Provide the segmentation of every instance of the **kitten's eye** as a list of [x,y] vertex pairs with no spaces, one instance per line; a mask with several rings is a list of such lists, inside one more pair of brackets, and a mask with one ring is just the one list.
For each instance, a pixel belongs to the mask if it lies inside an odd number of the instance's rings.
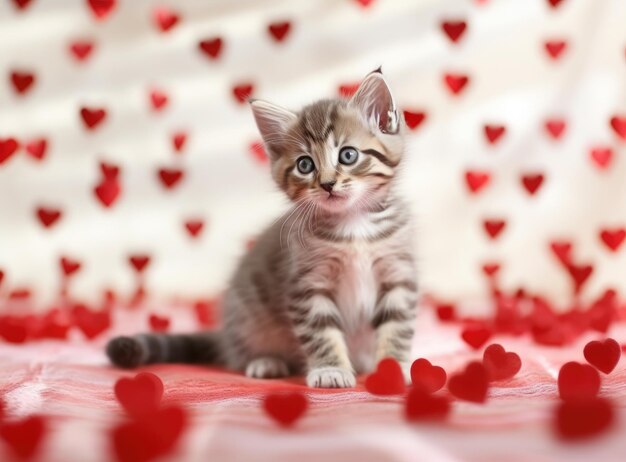
[[296,165],[300,173],[305,174],[311,173],[314,170],[315,166],[311,157],[307,156],[303,156],[299,158],[298,158],[296,162]]
[[350,165],[355,163],[358,157],[358,152],[355,148],[349,147],[345,147],[340,150],[339,157],[339,162],[346,165]]

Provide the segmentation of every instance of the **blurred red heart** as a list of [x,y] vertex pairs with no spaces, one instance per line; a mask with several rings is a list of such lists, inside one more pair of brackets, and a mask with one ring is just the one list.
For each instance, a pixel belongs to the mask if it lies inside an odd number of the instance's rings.
[[87,60],[91,54],[94,48],[94,44],[92,41],[84,40],[78,40],[70,43],[69,48],[70,51],[77,61],[81,62]]
[[394,358],[384,358],[378,363],[376,371],[367,376],[365,382],[365,387],[368,392],[378,395],[391,395],[404,393],[406,390],[405,378],[400,364]]
[[85,125],[87,129],[93,130],[104,121],[107,115],[106,109],[101,108],[97,108],[81,107],[80,114]]
[[40,221],[45,228],[48,228],[52,226],[61,218],[62,214],[61,210],[45,207],[37,207],[36,213]]
[[152,313],[149,317],[149,323],[152,331],[157,332],[165,332],[169,329],[170,323],[170,319],[166,317],[162,317]]
[[215,38],[206,39],[199,42],[198,45],[199,48],[203,54],[211,59],[217,59],[222,51],[223,41],[220,37],[213,37]]
[[116,6],[118,0],[88,0],[88,4],[90,8],[96,19],[101,20],[105,19],[112,13]]
[[559,139],[563,134],[566,128],[566,124],[565,120],[561,119],[548,119],[545,123],[545,129],[553,139]]
[[282,22],[276,22],[268,25],[268,31],[271,36],[276,42],[280,42],[284,41],[286,37],[289,33],[291,29],[291,23],[288,21],[284,21]]
[[609,167],[611,163],[613,156],[613,150],[609,147],[597,147],[590,150],[590,155],[593,162],[601,169],[605,169]]
[[25,460],[33,458],[40,447],[47,432],[47,421],[44,417],[38,416],[31,416],[15,422],[6,422],[0,423],[0,436],[6,443],[8,447],[17,458]]
[[521,359],[515,352],[506,352],[504,348],[498,344],[491,344],[485,350],[483,356],[483,364],[488,373],[489,379],[493,381],[510,379],[516,375],[521,368]]
[[544,180],[544,175],[540,173],[535,174],[526,174],[521,177],[521,180],[524,187],[530,195],[534,195],[539,189],[542,185]]
[[354,0],[358,3],[364,8],[370,7],[372,3],[373,5],[374,0]]
[[450,304],[438,304],[436,307],[436,313],[439,320],[443,322],[450,322],[456,320],[456,310],[454,305]]
[[457,43],[463,35],[467,27],[466,21],[460,20],[456,21],[444,21],[440,24],[443,31],[452,43]]
[[491,176],[489,172],[483,171],[465,171],[465,179],[468,187],[471,193],[477,193],[486,186],[488,185]]
[[344,83],[339,85],[338,90],[339,96],[343,98],[349,98],[353,96],[356,92],[360,86],[360,82],[353,82],[351,83]]
[[626,140],[626,115],[614,115],[610,120],[610,124],[613,129],[618,136],[625,140]]
[[38,160],[42,160],[45,156],[47,148],[47,140],[44,138],[38,138],[30,141],[26,143],[25,148],[27,153],[32,157]]
[[264,164],[268,162],[268,158],[262,142],[252,142],[250,145],[250,151],[254,158],[261,163]]
[[140,254],[130,255],[128,259],[129,262],[136,272],[140,273],[144,271],[150,263],[151,259],[149,255]]
[[27,93],[35,82],[35,75],[29,72],[21,71],[12,71],[10,77],[11,77],[11,81],[15,89],[18,94],[23,94]]
[[119,196],[121,192],[121,186],[119,182],[116,177],[110,178],[105,178],[98,183],[94,189],[94,193],[101,203],[106,207],[110,207],[116,201]]
[[554,60],[558,60],[567,47],[567,42],[563,40],[552,40],[550,41],[546,41],[544,44],[545,49],[549,56]]
[[118,380],[114,386],[114,392],[117,399],[129,415],[135,417],[139,417],[153,413],[158,410],[161,402],[164,390],[163,384],[160,378],[154,374],[147,372],[142,372],[131,378],[125,377]]
[[187,133],[183,131],[179,131],[172,134],[172,144],[176,152],[182,152],[183,149],[185,145],[187,138]]
[[263,401],[263,406],[266,413],[281,425],[286,427],[294,424],[306,411],[308,407],[308,400],[306,396],[299,392],[292,392],[288,393],[274,393],[266,395]]
[[568,264],[567,269],[574,283],[574,289],[575,293],[579,293],[592,274],[594,269],[592,265],[580,265]]
[[150,92],[150,100],[153,110],[158,111],[164,109],[168,102],[169,98],[167,94],[163,91],[158,89],[152,89]]
[[484,125],[484,132],[485,136],[490,144],[496,144],[501,137],[506,133],[506,127],[502,125]]
[[614,414],[613,405],[609,400],[602,398],[592,398],[581,401],[567,402],[560,403],[556,409],[555,430],[560,437],[569,440],[576,440],[595,436],[609,429],[614,421]]
[[549,4],[552,8],[556,8],[561,4],[563,0],[547,0]]
[[570,265],[572,261],[571,250],[572,252],[572,243],[565,241],[554,241],[550,243],[550,247],[553,253],[562,264],[566,266]]
[[501,233],[505,228],[506,224],[506,220],[496,219],[488,219],[483,221],[483,225],[486,232],[491,239],[496,239]]
[[406,399],[405,414],[408,421],[440,420],[446,418],[450,410],[450,403],[448,398],[444,396],[435,396],[418,386],[411,388]]
[[70,276],[77,272],[81,269],[81,264],[79,261],[71,259],[67,257],[63,256],[60,260],[60,264],[62,271],[65,276]]
[[586,360],[597,369],[606,374],[610,374],[616,366],[621,356],[621,348],[618,342],[610,338],[608,338],[603,341],[592,341],[586,344],[584,348],[584,355]]
[[420,388],[429,393],[433,393],[442,388],[445,384],[447,377],[445,370],[439,366],[432,365],[427,359],[419,358],[412,363],[411,370],[410,372],[413,386]]
[[482,270],[485,275],[489,277],[493,276],[498,273],[501,267],[501,265],[497,263],[486,263],[482,265]]
[[0,316],[0,337],[9,343],[18,344],[25,342],[29,335],[29,331],[23,318],[19,318],[14,316]]
[[403,111],[405,121],[408,127],[412,130],[416,128],[421,125],[426,118],[426,113],[418,111],[417,112],[406,110]]
[[183,179],[184,175],[184,171],[179,169],[171,168],[160,168],[158,172],[159,177],[163,185],[168,189],[172,189]]
[[568,362],[561,367],[558,377],[558,386],[559,394],[562,400],[567,401],[583,400],[596,397],[600,388],[600,377],[596,369],[591,366],[574,362]]
[[456,397],[462,400],[478,403],[482,403],[486,401],[489,387],[487,371],[483,365],[477,361],[469,362],[463,371],[451,376],[448,381],[448,390]]
[[238,103],[242,104],[247,102],[252,95],[254,90],[254,86],[250,83],[244,83],[233,86],[232,93]]
[[464,328],[461,333],[461,336],[464,341],[474,349],[477,350],[481,348],[491,337],[493,333],[492,329],[484,325],[479,324],[477,325],[470,325]]
[[457,95],[461,93],[469,82],[470,81],[469,76],[463,74],[446,73],[444,76],[444,82],[450,91],[453,95]]
[[27,8],[31,2],[33,0],[13,0],[13,1],[15,5],[19,10],[23,10]]
[[194,237],[198,237],[203,229],[204,225],[204,221],[202,220],[187,220],[185,223],[185,227],[190,235],[190,236]]
[[13,138],[0,138],[0,165],[10,158],[19,148],[19,144],[17,140]]
[[167,8],[163,7],[158,7],[154,9],[153,16],[156,25],[162,32],[166,32],[173,28],[179,21],[180,18],[178,14],[171,10]]
[[100,170],[105,180],[114,180],[118,178],[120,171],[120,166],[107,162],[101,161],[99,165],[100,166]]
[[618,250],[621,246],[626,238],[626,228],[621,228],[607,229],[609,228],[600,230],[600,238],[609,249],[614,252]]
[[89,340],[96,338],[99,335],[110,328],[111,324],[111,316],[108,310],[93,311],[82,305],[73,307],[72,312],[75,324],[85,336]]

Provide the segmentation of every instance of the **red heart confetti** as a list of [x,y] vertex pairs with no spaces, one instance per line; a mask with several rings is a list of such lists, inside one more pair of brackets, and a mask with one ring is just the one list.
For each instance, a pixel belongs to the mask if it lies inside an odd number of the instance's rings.
[[436,313],[439,320],[443,322],[450,322],[456,320],[456,310],[454,305],[450,304],[438,304],[436,307]]
[[19,144],[17,140],[13,138],[0,138],[0,165],[7,161],[19,148]]
[[47,420],[43,417],[34,415],[15,422],[6,422],[0,423],[0,438],[6,442],[7,446],[16,457],[24,460],[34,458],[41,446],[47,432]]
[[596,147],[591,149],[590,156],[595,165],[599,168],[603,170],[607,169],[611,164],[613,157],[613,150],[609,147]]
[[492,329],[484,325],[480,324],[466,326],[462,331],[461,334],[462,339],[469,345],[476,350],[480,349],[491,337],[493,333]]
[[544,42],[544,47],[550,58],[554,60],[558,60],[566,49],[567,47],[567,42],[563,40],[552,40]]
[[167,32],[174,28],[179,21],[180,17],[177,13],[167,8],[163,7],[156,7],[153,12],[153,17],[156,27],[162,32]]
[[450,403],[448,398],[444,396],[435,396],[420,387],[413,387],[409,392],[406,400],[405,413],[407,420],[412,421],[428,421],[445,419],[449,413],[450,409]]
[[168,189],[172,189],[176,187],[178,183],[182,180],[184,176],[184,172],[182,170],[173,168],[162,168],[158,170],[158,175],[163,185]]
[[168,95],[162,90],[156,89],[152,89],[149,94],[150,98],[150,102],[153,110],[155,111],[159,111],[165,108],[168,103],[169,99]]
[[218,59],[222,51],[223,45],[223,41],[221,37],[216,37],[212,38],[203,40],[198,43],[198,47],[203,54],[212,60]]
[[81,107],[80,114],[82,119],[87,129],[91,130],[95,129],[106,119],[107,113],[106,109],[101,108],[97,108]]
[[365,382],[365,387],[368,392],[378,395],[391,395],[404,393],[406,390],[405,378],[400,364],[394,358],[384,358],[378,363],[376,371],[367,376]]
[[304,415],[308,407],[308,400],[306,396],[299,392],[292,392],[288,393],[273,393],[266,395],[263,401],[263,408],[268,415],[282,426],[287,427],[291,426]]
[[485,187],[489,184],[491,176],[490,172],[472,170],[465,172],[465,180],[468,188],[471,193],[478,193]]
[[626,115],[615,115],[610,118],[610,125],[618,136],[626,141]]
[[63,256],[60,260],[60,264],[62,271],[65,276],[70,276],[74,274],[80,270],[82,265],[78,260],[71,259],[67,257]]
[[523,186],[530,195],[534,195],[538,191],[542,185],[544,181],[544,175],[540,173],[534,173],[530,174],[526,174],[521,177],[521,181]]
[[93,311],[82,305],[77,305],[72,310],[72,316],[73,314],[75,324],[79,329],[84,334],[86,338],[90,340],[95,338],[110,328],[111,324],[111,316],[108,310]]
[[87,60],[90,56],[95,47],[94,42],[87,40],[77,40],[69,44],[69,50],[74,57],[78,62],[83,62]]
[[104,20],[113,12],[117,5],[117,0],[86,0],[92,12],[96,19],[100,20]]
[[353,82],[351,83],[344,83],[339,85],[338,88],[338,93],[341,98],[349,98],[353,96],[356,92],[360,86],[360,82]]
[[588,438],[599,435],[609,429],[614,422],[614,414],[613,405],[609,400],[602,398],[593,398],[588,400],[560,403],[556,410],[555,429],[557,434],[562,438],[566,440],[578,440]]
[[138,273],[144,272],[150,263],[151,259],[149,255],[140,254],[137,254],[129,256],[128,260],[130,264],[134,269]]
[[23,95],[27,93],[32,87],[35,82],[35,75],[29,72],[23,71],[13,71],[10,75],[11,81],[15,89],[18,94]]
[[250,152],[255,160],[265,165],[268,161],[268,158],[262,142],[252,142],[249,148]]
[[233,86],[232,93],[237,102],[241,104],[246,103],[253,93],[255,87],[250,83],[243,83]]
[[116,201],[121,193],[121,186],[117,178],[118,177],[108,177],[107,178],[105,174],[105,178],[98,183],[94,188],[94,193],[95,195],[104,207],[111,207]]
[[506,132],[506,127],[502,125],[488,125],[490,124],[484,126],[484,132],[485,136],[490,144],[496,144]]
[[572,263],[572,258],[571,254],[572,250],[572,243],[565,241],[554,241],[550,243],[550,247],[553,253],[556,257],[563,265],[568,266]]
[[427,359],[419,358],[412,363],[410,372],[413,386],[424,390],[429,393],[433,393],[442,388],[445,384],[447,379],[447,375],[443,367],[432,365]]
[[374,2],[374,0],[355,0],[361,7],[366,8],[370,7]]
[[492,277],[498,273],[501,267],[502,266],[498,263],[484,263],[481,268],[483,273],[488,277]]
[[186,143],[187,139],[187,133],[183,131],[179,131],[172,134],[172,145],[175,151],[178,152],[182,152]]
[[204,221],[200,219],[192,219],[185,221],[184,225],[187,231],[191,237],[198,237],[201,233],[204,227]]
[[483,221],[483,225],[486,232],[491,239],[497,239],[506,226],[506,221],[499,219],[488,219]]
[[30,4],[32,0],[13,0],[14,5],[19,9],[17,10],[25,10]]
[[548,4],[553,8],[557,8],[564,0],[547,0]]
[[558,377],[558,388],[561,399],[565,401],[578,401],[596,397],[600,388],[600,376],[594,367],[588,365],[575,362],[568,362],[561,367]]
[[482,403],[486,401],[489,387],[488,378],[488,374],[484,366],[480,362],[474,361],[469,363],[463,371],[451,376],[448,381],[448,390],[456,397],[462,400],[478,403]]
[[468,84],[471,79],[466,75],[462,74],[450,73],[445,73],[444,76],[444,82],[449,90],[453,95],[457,95],[461,94]]
[[149,372],[142,372],[131,378],[127,377],[119,379],[114,386],[114,392],[117,399],[130,416],[139,417],[152,414],[159,409],[164,390],[163,383],[159,377]]
[[564,133],[566,128],[566,124],[565,120],[556,118],[554,119],[549,119],[545,121],[544,127],[549,135],[556,140],[560,139]]
[[100,170],[105,180],[106,179],[117,179],[119,175],[120,171],[120,167],[117,165],[102,161],[101,160],[100,165]]
[[442,21],[441,26],[442,30],[452,43],[458,43],[461,38],[466,30],[467,26],[466,21],[460,20],[456,21]]
[[270,35],[275,41],[280,43],[284,41],[291,30],[291,23],[288,21],[278,22],[272,23],[268,25],[268,31]]
[[578,265],[570,264],[566,266],[568,271],[574,283],[575,294],[579,294],[585,284],[589,279],[593,272],[594,267],[591,265]]
[[152,331],[157,332],[165,332],[169,329],[170,323],[170,319],[166,317],[162,317],[152,313],[149,317],[149,324]]
[[38,138],[27,142],[25,146],[26,152],[33,158],[37,160],[43,160],[46,154],[47,149],[48,145],[46,138]]
[[521,359],[515,352],[506,352],[504,348],[499,344],[492,344],[487,347],[483,354],[483,363],[491,381],[506,380],[515,376],[521,368]]
[[410,130],[414,130],[422,124],[426,118],[426,112],[404,110],[403,112],[405,121]]
[[50,228],[61,218],[62,214],[61,210],[45,207],[40,207],[36,209],[36,214],[38,218],[42,225],[46,228]]
[[610,338],[608,338],[603,341],[590,341],[584,348],[584,355],[586,360],[597,369],[606,374],[608,374],[614,370],[621,356],[621,348],[618,342]]
[[626,228],[619,228],[607,229],[609,228],[600,230],[600,238],[602,241],[611,251],[616,252],[621,247],[623,243],[626,238]]

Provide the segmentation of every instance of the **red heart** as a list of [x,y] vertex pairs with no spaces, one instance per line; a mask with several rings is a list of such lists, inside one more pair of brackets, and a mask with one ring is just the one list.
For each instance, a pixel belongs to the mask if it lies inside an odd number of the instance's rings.
[[0,165],[9,159],[19,148],[19,144],[17,140],[13,138],[0,138]]
[[142,255],[136,254],[138,255],[133,255],[129,256],[128,260],[131,265],[137,273],[141,273],[146,269],[150,262],[152,258],[148,255]]
[[39,207],[36,211],[37,216],[44,227],[48,228],[52,226],[61,218],[62,214],[61,210],[44,207]]
[[539,189],[542,185],[544,180],[544,175],[540,173],[536,174],[526,174],[521,177],[522,184],[527,191],[530,195],[534,195]]
[[565,241],[554,241],[550,243],[550,247],[552,251],[557,258],[563,265],[568,266],[572,263],[572,258],[571,254],[572,250],[572,243]]
[[545,121],[545,129],[553,139],[559,139],[563,134],[566,128],[566,122],[562,119],[550,119]]
[[605,374],[609,374],[616,366],[621,356],[621,348],[618,342],[610,338],[608,338],[603,341],[590,341],[584,348],[584,355],[586,360],[592,365]]
[[222,51],[223,41],[220,37],[214,37],[214,38],[202,40],[197,44],[202,53],[211,59],[217,59]]
[[170,319],[166,317],[161,317],[155,314],[151,314],[149,317],[149,323],[152,331],[159,332],[165,332],[169,329],[170,323]]
[[521,359],[515,352],[506,352],[504,348],[498,344],[492,344],[487,347],[483,354],[483,364],[488,373],[489,379],[493,381],[510,379],[516,375],[521,368]]
[[436,313],[439,320],[443,322],[448,322],[456,320],[456,310],[454,305],[450,304],[438,304],[436,307]]
[[113,448],[118,461],[123,462],[146,462],[161,458],[171,453],[188,425],[188,415],[182,407],[171,406],[157,410],[145,416],[122,423],[113,428],[111,435]]
[[486,232],[491,239],[496,239],[505,228],[506,224],[506,220],[492,219],[487,219],[489,220],[484,220],[483,225]]
[[609,147],[597,147],[590,150],[590,155],[593,162],[601,169],[605,169],[609,167],[611,163],[613,156],[613,150]]
[[406,400],[405,413],[407,420],[411,421],[440,420],[446,418],[450,410],[450,403],[448,398],[444,396],[435,396],[420,387],[413,387],[409,392]]
[[13,1],[15,5],[19,10],[23,10],[27,8],[31,2],[33,0],[13,0]]
[[47,431],[47,422],[45,418],[40,416],[31,416],[22,420],[14,422],[5,422],[0,425],[0,436],[6,443],[16,457],[20,459],[29,459],[33,458],[39,449]]
[[552,8],[557,8],[559,5],[564,0],[547,0],[549,4]]
[[489,172],[483,171],[467,171],[465,174],[466,183],[471,193],[477,193],[486,186],[488,185],[491,176]]
[[25,146],[26,151],[29,155],[38,160],[42,160],[45,156],[47,148],[47,140],[44,138],[39,138],[28,142]]
[[109,178],[105,176],[105,177],[100,183],[96,185],[94,189],[94,193],[101,203],[106,207],[111,207],[118,198],[121,192],[121,185],[116,177]]
[[391,395],[404,393],[406,389],[405,381],[402,369],[399,363],[394,358],[384,358],[378,363],[376,371],[367,376],[365,382],[365,387],[368,392],[378,395]]
[[481,348],[491,337],[493,333],[492,329],[484,325],[476,324],[478,325],[471,325],[464,328],[461,333],[461,336],[464,341],[474,349],[477,350]]
[[558,60],[567,47],[567,42],[563,40],[554,40],[550,41],[546,41],[544,44],[545,49],[549,56],[554,60]]
[[455,95],[460,94],[469,82],[469,77],[463,74],[459,74],[445,73],[444,76],[444,82],[452,94]]
[[558,388],[561,399],[565,401],[572,401],[589,399],[597,396],[600,388],[600,377],[596,369],[591,366],[574,362],[568,362],[561,367],[558,377]]
[[159,177],[163,185],[168,189],[173,189],[179,182],[184,176],[184,172],[179,169],[174,169],[160,168],[158,172]]
[[88,0],[88,4],[92,12],[98,20],[103,20],[112,13],[116,6],[117,0]]
[[120,379],[115,383],[114,392],[117,399],[129,415],[135,417],[139,417],[153,413],[159,409],[164,390],[163,383],[159,377],[149,372],[142,372],[131,378],[126,377]]
[[458,42],[464,33],[467,27],[466,21],[461,20],[457,21],[444,21],[440,24],[443,31],[447,36],[451,42],[456,43]]
[[194,237],[198,237],[201,232],[202,232],[204,225],[204,221],[202,220],[196,219],[198,220],[187,220],[185,223],[185,227],[190,235],[190,236]]
[[427,359],[419,358],[413,362],[410,372],[413,386],[420,388],[429,393],[433,393],[442,388],[445,384],[447,377],[445,370],[441,367],[432,365]]
[[0,287],[2,284],[2,280],[3,282],[4,276],[5,274],[3,270],[0,269]]
[[626,115],[621,116],[616,115],[610,118],[610,124],[613,129],[618,136],[625,140],[626,140]]
[[345,98],[349,98],[353,96],[356,92],[360,86],[360,82],[351,82],[353,83],[348,83],[340,84],[338,88],[338,92],[340,97]]
[[79,261],[71,259],[67,257],[63,256],[60,260],[60,265],[64,275],[69,276],[79,271],[81,267],[81,263]]
[[282,42],[286,37],[290,31],[291,27],[291,24],[288,20],[283,22],[279,22],[273,23],[268,26],[268,31],[273,38],[277,42]]
[[416,128],[421,125],[426,118],[426,112],[415,112],[407,110],[403,111],[405,121],[408,127],[412,130]]
[[156,112],[162,109],[167,105],[168,101],[168,96],[164,91],[157,89],[152,89],[150,92],[150,100],[152,107]]
[[87,129],[95,129],[101,123],[106,119],[107,113],[105,109],[101,108],[95,108],[81,107],[80,114],[85,125]]
[[354,0],[358,3],[364,8],[370,7],[372,3],[373,5],[374,0]]
[[11,74],[11,80],[13,85],[15,89],[18,94],[23,94],[27,93],[35,82],[35,78],[34,74],[27,72],[13,71]]
[[242,104],[248,101],[252,94],[254,90],[254,86],[250,83],[244,83],[233,86],[232,93],[238,103]]
[[617,251],[621,246],[626,238],[626,228],[616,228],[614,229],[604,229],[600,231],[600,238],[611,251]]
[[614,414],[613,405],[609,400],[602,398],[593,398],[588,400],[572,402],[564,402],[559,404],[556,410],[555,428],[557,433],[561,438],[569,440],[576,440],[591,437],[600,434],[610,428],[614,421]]
[[100,168],[101,172],[105,179],[110,180],[114,180],[118,178],[120,171],[120,166],[112,164],[107,162],[101,161],[100,164]]
[[584,285],[592,274],[594,269],[592,265],[580,265],[568,264],[567,267],[568,272],[572,278],[574,283],[575,293],[579,293]]
[[465,370],[456,374],[451,376],[448,381],[448,389],[454,396],[460,399],[477,403],[482,403],[486,401],[489,385],[487,372],[484,366],[480,362],[474,361],[467,364]]
[[308,400],[306,396],[299,392],[293,392],[289,393],[274,393],[266,395],[263,401],[263,408],[267,414],[281,425],[287,427],[293,425],[306,411],[308,407]]
[[267,163],[268,159],[267,154],[265,150],[262,142],[252,142],[250,145],[250,152],[254,158],[258,161],[263,164]]
[[153,16],[156,25],[162,32],[166,32],[173,28],[179,21],[180,18],[178,14],[167,8],[163,7],[158,7],[154,9]]
[[180,131],[175,133],[172,135],[172,144],[176,152],[182,152],[183,149],[187,139],[187,133],[183,132],[184,131]]
[[69,44],[69,49],[70,51],[77,61],[81,62],[87,60],[94,48],[94,43],[90,41],[86,40],[78,40]]
[[491,277],[498,273],[501,267],[500,264],[496,263],[486,263],[482,265],[482,270],[484,274],[488,277]]
[[487,139],[490,144],[496,144],[499,139],[506,133],[506,127],[502,125],[484,125],[484,132]]
[[110,312],[106,310],[97,311],[93,311],[82,305],[78,305],[73,308],[72,312],[75,324],[83,333],[87,339],[93,339],[111,327],[111,319]]
[[206,327],[214,326],[216,322],[217,318],[216,309],[217,304],[216,300],[203,300],[195,302],[193,308],[198,322],[201,326]]
[[[7,342],[15,344],[20,344],[25,342],[29,335],[29,331],[23,319],[12,316],[0,316],[0,337],[4,339]],[[11,295],[14,295],[15,291],[13,291],[8,298],[11,299]]]

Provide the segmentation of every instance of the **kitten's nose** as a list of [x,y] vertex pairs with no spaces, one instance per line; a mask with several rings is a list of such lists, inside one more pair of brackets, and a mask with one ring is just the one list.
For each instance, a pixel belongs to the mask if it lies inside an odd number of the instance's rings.
[[329,193],[331,192],[333,188],[336,183],[337,182],[333,180],[333,181],[322,183],[320,185],[322,189]]

